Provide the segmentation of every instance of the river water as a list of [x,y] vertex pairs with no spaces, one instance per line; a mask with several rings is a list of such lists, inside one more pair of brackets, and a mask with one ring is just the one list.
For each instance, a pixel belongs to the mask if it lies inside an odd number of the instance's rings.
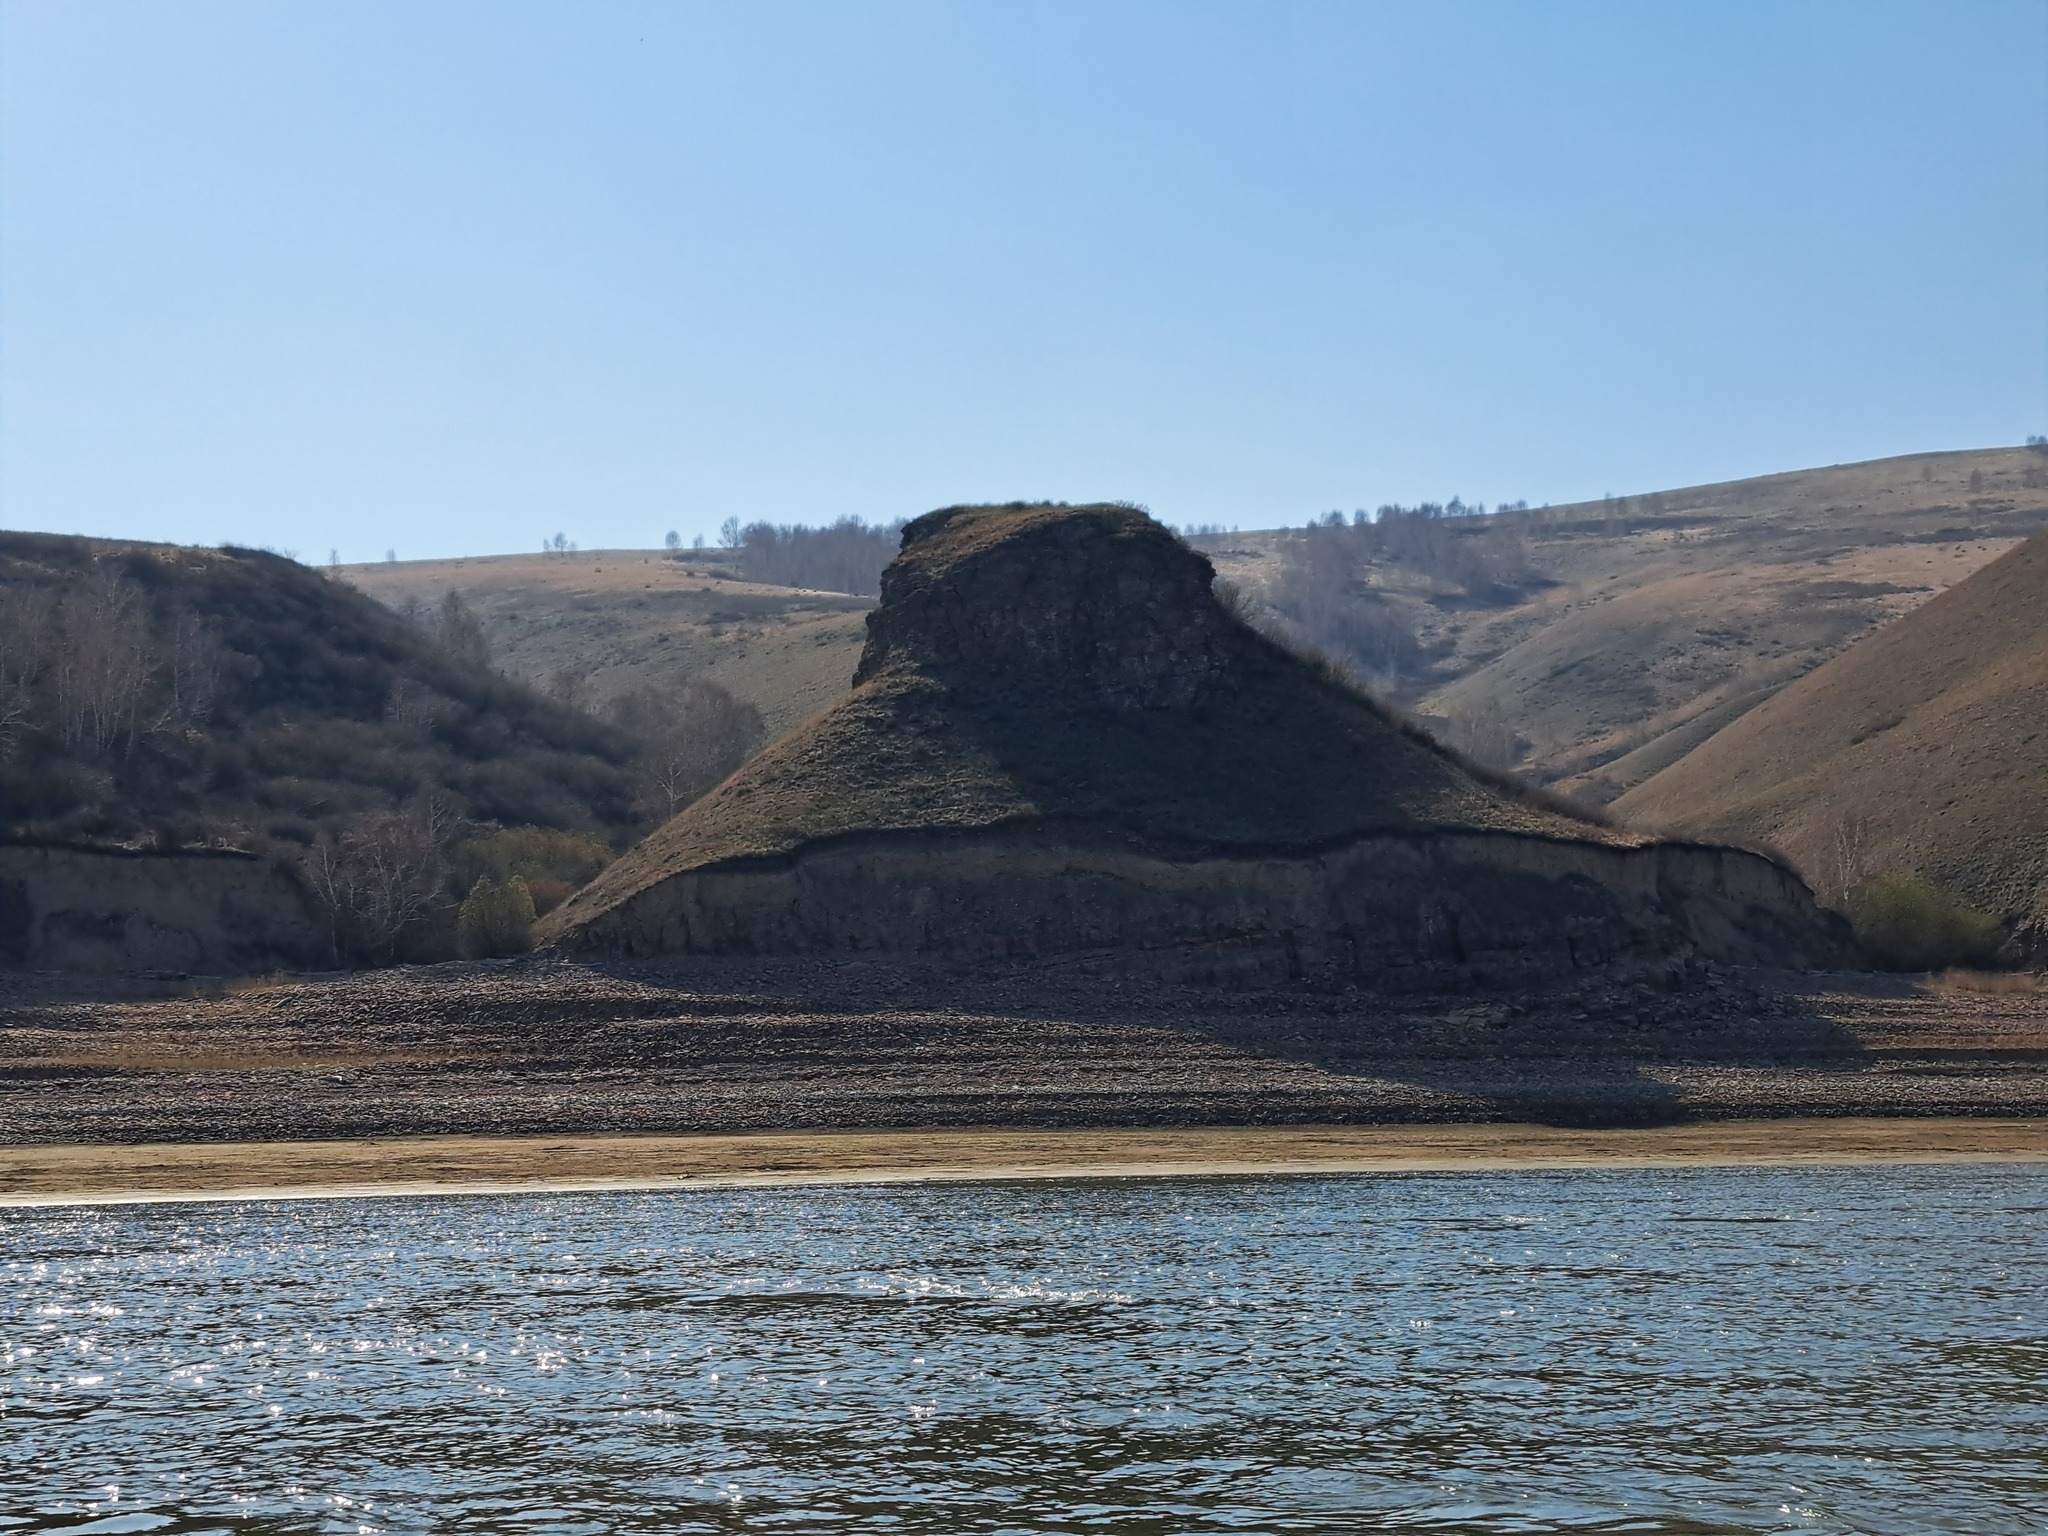
[[904,1186],[43,1209],[0,1212],[0,1532],[1269,1532],[2048,1532],[2048,1168],[1970,1167],[1549,1172]]

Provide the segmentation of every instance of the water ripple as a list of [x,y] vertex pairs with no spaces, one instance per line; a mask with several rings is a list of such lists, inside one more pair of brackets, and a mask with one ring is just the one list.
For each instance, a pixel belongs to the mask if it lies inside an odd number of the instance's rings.
[[785,1190],[112,1208],[0,1213],[0,1536],[39,1531],[197,1533],[894,1531],[987,1532],[1870,1533],[2048,1531],[2048,1171],[2020,1167],[1572,1172]]

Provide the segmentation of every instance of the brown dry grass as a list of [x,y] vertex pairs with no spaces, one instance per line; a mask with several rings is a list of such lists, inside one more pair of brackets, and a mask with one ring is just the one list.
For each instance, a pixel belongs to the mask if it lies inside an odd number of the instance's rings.
[[342,577],[372,597],[396,607],[408,598],[436,604],[448,590],[458,590],[483,622],[497,663],[512,674],[538,680],[563,667],[586,672],[598,697],[687,674],[712,679],[761,711],[771,736],[781,735],[845,694],[865,638],[864,617],[873,600],[760,585],[733,579],[708,552],[677,561],[660,552],[611,550],[565,555],[502,556],[344,566]]
[[2048,925],[2048,534],[2010,552],[1933,601],[1803,678],[1616,802],[1616,810],[1636,823],[1707,836],[1743,835],[1775,841],[1824,891],[1841,892],[1867,875],[1914,870],[1983,910],[2013,918],[2024,932]]
[[408,1137],[371,1141],[0,1147],[0,1205],[119,1200],[562,1189],[651,1188],[817,1182],[1336,1173],[1563,1167],[1653,1167],[2048,1161],[2048,1120],[1837,1120],[1756,1122],[1591,1131],[1534,1126],[1225,1128],[1067,1131],[992,1129],[741,1134],[720,1136]]
[[1938,975],[1930,984],[1934,990],[1945,993],[1994,996],[2048,995],[2048,974],[2025,972],[1989,972],[1966,970],[1951,970]]
[[[2043,460],[2023,449],[1905,456],[1631,498],[1621,508],[1600,502],[1548,509],[1548,520],[1568,531],[1531,542],[1532,563],[1552,582],[1508,606],[1436,603],[1419,587],[1388,592],[1442,657],[1442,678],[1427,695],[1400,700],[1425,714],[1459,719],[1494,709],[1533,744],[1526,766],[1586,798],[1605,801],[1666,766],[1744,709],[1991,560],[2048,518],[2048,489],[2024,483]],[[748,584],[725,575],[713,551],[674,561],[657,551],[614,551],[355,565],[342,574],[381,602],[436,601],[452,587],[479,610],[500,662],[517,675],[538,678],[561,666],[583,667],[606,692],[690,671],[709,677],[760,708],[774,737],[844,696],[860,651],[869,600]],[[1276,569],[1283,532],[1198,539],[1223,575],[1256,597]],[[1632,520],[1601,532],[1608,517]]]
[[[1725,724],[1866,634],[1971,574],[2048,520],[2048,460],[2018,448],[1916,455],[1548,510],[1528,548],[1533,567],[1552,582],[1505,606],[1443,601],[1395,577],[1385,596],[1411,618],[1446,676],[1420,697],[1402,699],[1423,715],[1463,721],[1494,715],[1532,744],[1521,767],[1585,799],[1607,801],[1675,761]],[[1260,533],[1199,540],[1227,579],[1258,597],[1279,569],[1282,534]]]

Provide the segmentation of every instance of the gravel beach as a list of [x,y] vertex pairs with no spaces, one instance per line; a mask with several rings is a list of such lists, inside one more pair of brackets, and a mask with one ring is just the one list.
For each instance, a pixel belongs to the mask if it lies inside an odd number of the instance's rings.
[[0,983],[0,1145],[292,1141],[413,1135],[681,1134],[914,1127],[1058,1128],[1510,1123],[1591,1126],[1831,1116],[2026,1117],[2048,1113],[2048,994],[1969,992],[1914,978],[1748,972],[1698,966],[1597,973],[1517,996],[1445,989],[1399,993],[1181,990],[1029,967],[967,970],[810,962],[695,961],[665,968],[523,959],[227,984],[192,978],[122,981],[14,973]]

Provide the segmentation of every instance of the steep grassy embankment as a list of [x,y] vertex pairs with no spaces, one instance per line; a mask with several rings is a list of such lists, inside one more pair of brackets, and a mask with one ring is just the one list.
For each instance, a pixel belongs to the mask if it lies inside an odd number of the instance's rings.
[[1618,800],[1614,810],[1635,823],[1700,835],[1769,840],[1784,850],[1824,887],[1839,889],[1870,873],[1914,870],[2015,923],[2035,949],[2048,949],[2048,535],[2039,535],[1775,695]]

